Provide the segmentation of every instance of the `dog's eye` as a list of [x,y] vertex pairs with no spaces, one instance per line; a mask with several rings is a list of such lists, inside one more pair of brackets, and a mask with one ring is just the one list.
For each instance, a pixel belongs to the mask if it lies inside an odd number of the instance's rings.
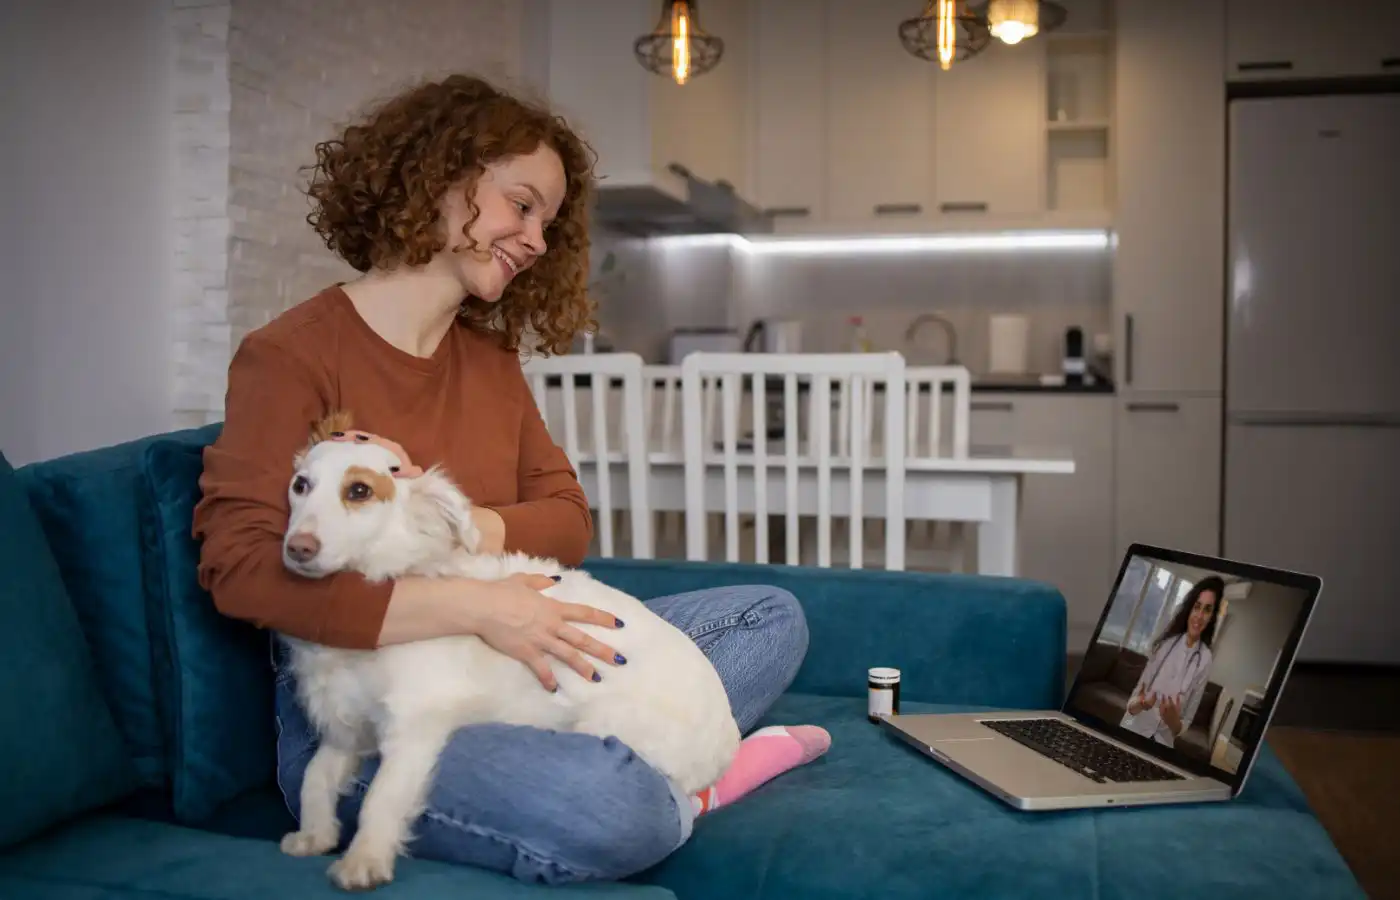
[[299,496],[304,494],[309,490],[310,484],[308,480],[305,476],[299,475],[294,478],[291,486],[293,493]]
[[345,493],[348,500],[355,501],[363,501],[369,499],[372,495],[372,490],[365,482],[353,482],[347,486]]

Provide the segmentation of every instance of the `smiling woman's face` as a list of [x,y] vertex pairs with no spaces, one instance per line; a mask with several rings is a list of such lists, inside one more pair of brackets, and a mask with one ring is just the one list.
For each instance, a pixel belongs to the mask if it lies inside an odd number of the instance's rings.
[[461,191],[450,191],[441,205],[449,248],[439,258],[454,271],[467,294],[492,303],[499,300],[512,279],[530,267],[548,248],[544,234],[566,197],[566,176],[561,158],[553,149],[543,143],[532,152],[504,159],[487,166],[478,180],[474,200],[478,212],[468,232],[478,249],[472,250],[461,233],[472,212]]
[[1199,639],[1214,615],[1219,598],[1211,591],[1203,591],[1196,599],[1188,619],[1188,635],[1193,639]]

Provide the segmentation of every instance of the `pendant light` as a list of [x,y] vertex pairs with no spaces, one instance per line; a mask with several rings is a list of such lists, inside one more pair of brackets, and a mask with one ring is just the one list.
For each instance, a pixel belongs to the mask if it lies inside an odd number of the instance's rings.
[[901,22],[899,29],[900,41],[908,53],[920,58],[938,62],[943,70],[948,70],[953,62],[966,60],[978,54],[990,44],[991,35],[984,20],[970,11],[966,0],[927,0],[922,15]]
[[706,33],[700,26],[697,14],[697,0],[664,0],[660,17],[654,29],[634,42],[634,53],[642,66],[656,75],[670,75],[678,85],[685,85],[691,78],[707,73],[719,63],[725,47],[722,38]]
[[1052,31],[1063,25],[1067,18],[1067,11],[1064,6],[1052,0],[988,0],[981,14],[986,20],[991,34],[1008,45],[1013,45],[1038,34]]

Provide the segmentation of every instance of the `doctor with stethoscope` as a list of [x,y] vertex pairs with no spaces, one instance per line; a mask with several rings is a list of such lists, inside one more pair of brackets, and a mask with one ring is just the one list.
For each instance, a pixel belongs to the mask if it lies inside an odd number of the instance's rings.
[[1177,615],[1154,644],[1142,674],[1133,691],[1121,723],[1123,727],[1171,747],[1193,720],[1204,692],[1213,658],[1211,647],[1216,628],[1218,610],[1225,586],[1223,580],[1216,576],[1208,576],[1195,584],[1187,595]]

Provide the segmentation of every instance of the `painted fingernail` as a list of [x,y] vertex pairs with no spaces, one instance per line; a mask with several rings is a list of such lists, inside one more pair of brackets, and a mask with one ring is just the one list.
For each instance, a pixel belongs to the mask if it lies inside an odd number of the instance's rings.
[[391,466],[388,470],[392,473],[396,473],[400,472],[400,466]]
[[592,676],[592,680],[595,682],[600,682],[602,679],[601,675],[595,671]]
[[560,583],[562,581],[562,577],[558,575],[554,575],[549,578],[556,583]]
[[355,437],[357,441],[366,442],[369,440],[369,436],[362,434],[357,434]]
[[344,436],[344,432],[338,431],[330,432],[330,436],[337,438]]
[[616,626],[619,628],[624,627],[624,622],[619,618],[615,618]]
[[614,658],[616,663],[620,665],[625,665],[627,661],[625,657],[620,654],[615,654]]

